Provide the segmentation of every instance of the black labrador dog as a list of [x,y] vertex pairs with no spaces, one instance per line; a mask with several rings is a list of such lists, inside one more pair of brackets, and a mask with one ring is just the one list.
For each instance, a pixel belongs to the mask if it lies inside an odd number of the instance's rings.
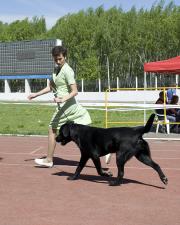
[[108,129],[92,127],[85,125],[76,124],[72,122],[69,122],[63,125],[60,129],[58,136],[56,137],[56,141],[64,145],[71,141],[75,142],[79,148],[81,152],[81,156],[79,164],[73,176],[68,177],[69,180],[73,180],[77,179],[88,160],[92,159],[93,162],[99,175],[104,176],[112,176],[111,172],[106,172],[102,169],[100,159],[101,156],[104,156],[109,153],[116,153],[116,162],[118,169],[118,173],[116,181],[111,181],[109,185],[121,185],[124,174],[124,166],[127,161],[134,156],[140,161],[145,164],[153,168],[158,173],[161,180],[164,184],[168,184],[168,180],[162,171],[159,165],[152,160],[148,143],[143,139],[142,135],[149,132],[154,120],[155,114],[152,114],[147,122],[145,126],[131,127],[106,128]]

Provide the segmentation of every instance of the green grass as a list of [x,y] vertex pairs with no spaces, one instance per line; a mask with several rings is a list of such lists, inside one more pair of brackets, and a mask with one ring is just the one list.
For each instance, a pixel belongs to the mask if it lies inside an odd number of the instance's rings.
[[0,104],[0,133],[5,134],[9,133],[12,134],[42,134],[46,135],[47,133],[47,129],[49,121],[54,110],[53,107],[46,106],[30,105],[5,104]]
[[[40,135],[48,135],[48,126],[53,113],[55,109],[55,106],[41,105],[37,104],[31,105],[33,104],[6,104],[0,103],[0,134],[9,134]],[[127,123],[119,124],[109,124],[109,127],[116,126],[128,126],[127,121],[141,121],[143,124],[143,111],[133,111],[129,112],[124,112],[126,113],[118,112],[108,112],[108,120],[116,122],[119,121],[124,121]],[[93,110],[88,110],[92,119],[92,126],[105,127],[105,111]],[[132,126],[138,124],[128,124]]]

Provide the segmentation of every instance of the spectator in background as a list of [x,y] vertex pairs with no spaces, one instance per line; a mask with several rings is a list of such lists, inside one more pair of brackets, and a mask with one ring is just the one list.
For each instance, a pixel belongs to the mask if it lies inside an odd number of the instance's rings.
[[[166,92],[165,95],[163,91],[162,90],[159,94],[159,98],[157,100],[155,104],[165,104],[163,103],[168,104],[167,100],[166,99]],[[155,110],[157,114],[164,115],[164,109],[160,108],[162,109],[157,109]]]
[[[180,121],[180,108],[168,108],[167,111],[167,118],[169,118],[169,120],[173,122],[177,122],[179,123]],[[171,132],[178,133],[180,133],[179,126],[180,128],[179,124],[173,124],[171,126]],[[179,99],[180,98],[176,95],[173,95],[170,103],[172,105],[178,105]]]
[[[174,117],[175,122],[180,122],[180,108],[168,108],[167,111],[167,115],[173,117]],[[173,95],[170,103],[172,105],[178,105],[179,99],[179,97],[177,95]]]
[[167,97],[168,103],[170,103],[172,99],[173,96],[176,95],[176,84],[171,84],[171,89],[170,87],[167,91]]
[[[174,109],[168,109],[170,108],[166,109],[166,117],[169,121],[170,122],[174,122],[172,123],[179,122],[180,122],[180,116],[175,116],[175,114]],[[156,100],[156,104],[168,104],[167,99],[166,101],[166,96],[162,90],[159,94],[159,97],[157,101]],[[158,109],[155,110],[157,114],[159,120],[164,120],[164,108],[160,109],[156,108]],[[172,98],[171,104],[177,104],[177,103],[179,99],[180,98],[176,95],[175,94]],[[174,130],[176,130],[177,133],[177,128],[178,128],[177,124],[171,124],[170,127],[171,131]]]

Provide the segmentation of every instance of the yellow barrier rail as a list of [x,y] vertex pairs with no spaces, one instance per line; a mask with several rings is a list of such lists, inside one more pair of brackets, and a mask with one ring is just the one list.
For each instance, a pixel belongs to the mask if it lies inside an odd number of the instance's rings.
[[[167,120],[166,109],[167,109],[166,104],[167,106],[165,99],[166,101],[166,90],[170,88],[176,88],[174,87],[159,87],[157,88],[115,88],[107,89],[105,92],[105,127],[108,128],[108,124],[143,124],[143,122],[141,121],[109,121],[108,114],[110,106],[111,107],[108,100],[109,98],[109,93],[116,91],[132,91],[136,90],[136,91],[141,90],[148,91],[146,90],[151,90],[158,91],[156,90],[163,91],[164,95],[164,102],[163,106],[164,111],[164,122],[161,123],[165,125],[168,123],[166,122],[165,121]],[[180,122],[170,122],[167,124],[180,124]],[[118,110],[119,109],[122,108],[122,109],[124,108],[119,106]],[[144,114],[147,109],[141,109],[144,110]],[[177,90],[180,87],[176,87]],[[140,107],[137,107],[137,111],[139,108]],[[157,124],[157,122],[153,122],[156,124]],[[145,101],[144,104],[145,106]],[[146,122],[145,120],[144,123]],[[130,106],[129,108],[131,108]]]

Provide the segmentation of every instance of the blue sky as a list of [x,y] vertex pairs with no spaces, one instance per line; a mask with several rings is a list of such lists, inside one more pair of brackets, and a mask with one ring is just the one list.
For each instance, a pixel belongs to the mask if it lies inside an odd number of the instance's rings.
[[[91,7],[95,9],[103,4],[104,9],[106,10],[114,6],[121,7],[124,11],[128,11],[134,5],[138,10],[139,8],[150,9],[152,4],[160,1],[152,0],[63,0],[7,0],[9,1],[4,0],[0,0],[0,21],[10,23],[16,20],[21,20],[27,17],[31,20],[34,15],[39,17],[44,16],[46,20],[47,27],[50,28],[55,24],[56,20],[65,15],[69,13],[75,13],[82,9],[86,10],[87,8]],[[180,0],[175,0],[173,1],[176,5],[180,6]],[[171,0],[165,0],[165,3],[168,4]]]

